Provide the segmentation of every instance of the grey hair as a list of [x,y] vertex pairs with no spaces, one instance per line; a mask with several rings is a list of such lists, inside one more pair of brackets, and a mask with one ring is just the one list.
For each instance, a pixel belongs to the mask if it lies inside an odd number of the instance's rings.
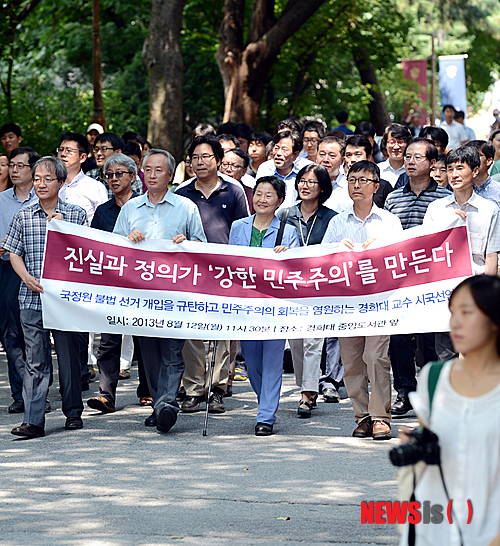
[[115,165],[122,165],[126,167],[129,171],[134,173],[134,175],[137,175],[137,167],[134,161],[128,156],[122,153],[114,154],[107,159],[104,165],[103,171],[106,175],[107,169]]
[[50,156],[45,156],[36,161],[36,162],[33,166],[31,172],[32,178],[34,178],[37,167],[42,166],[54,172],[55,175],[59,182],[65,182],[68,175],[66,167],[64,163],[61,159]]
[[143,160],[142,165],[144,170],[146,164],[149,157],[156,154],[160,154],[164,155],[167,159],[168,170],[169,174],[174,173],[176,168],[176,162],[173,156],[167,151],[161,149],[157,149],[151,148],[146,154]]

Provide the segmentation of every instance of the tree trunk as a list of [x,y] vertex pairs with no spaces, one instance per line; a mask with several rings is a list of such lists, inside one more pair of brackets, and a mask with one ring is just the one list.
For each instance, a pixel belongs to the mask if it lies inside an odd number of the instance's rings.
[[180,34],[182,22],[182,13],[186,0],[153,0],[151,17],[148,35],[143,48],[143,59],[148,69],[150,81],[150,113],[148,129],[148,138],[155,147],[165,149],[172,153],[178,162],[182,159],[183,125],[183,65],[180,44]]
[[243,42],[244,28],[243,19],[245,0],[225,0],[225,13],[219,32],[220,45],[217,54],[217,60],[224,86],[225,102],[224,121],[242,122],[247,123],[253,127],[257,127],[260,107],[271,70],[283,45],[317,10],[327,0],[289,0],[278,20],[274,21],[274,0],[254,0],[247,44]]
[[385,102],[379,85],[374,66],[369,56],[364,47],[359,45],[353,49],[354,60],[360,74],[362,84],[367,87],[369,93],[373,99],[368,106],[370,114],[370,121],[374,126],[377,134],[381,136],[389,122]]

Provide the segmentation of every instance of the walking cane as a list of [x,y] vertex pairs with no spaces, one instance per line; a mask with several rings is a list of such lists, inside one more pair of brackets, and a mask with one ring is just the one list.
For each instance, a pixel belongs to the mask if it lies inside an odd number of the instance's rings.
[[213,340],[213,350],[212,357],[210,365],[209,374],[209,381],[208,398],[206,402],[206,408],[205,419],[204,423],[203,436],[207,436],[208,417],[209,413],[209,400],[212,388],[213,375],[214,371],[215,361],[215,357],[217,345],[217,340]]

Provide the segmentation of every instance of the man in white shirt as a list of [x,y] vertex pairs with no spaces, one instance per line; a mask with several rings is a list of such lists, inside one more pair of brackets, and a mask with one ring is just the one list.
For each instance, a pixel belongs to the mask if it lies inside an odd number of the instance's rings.
[[478,175],[481,162],[480,155],[477,149],[471,146],[459,146],[446,155],[446,163],[449,183],[453,190],[453,195],[439,199],[429,204],[424,219],[424,223],[435,222],[446,222],[450,215],[457,214],[466,221],[469,233],[473,263],[474,274],[498,275],[498,253],[500,249],[500,227],[498,217],[500,210],[496,204],[489,200],[483,198],[473,191],[473,181]]
[[[299,171],[304,165],[303,163],[300,168],[296,162],[303,145],[302,139],[299,133],[284,130],[275,134],[273,138],[273,156],[274,170],[269,174],[277,176],[286,183],[286,193],[285,198],[280,208],[286,208],[294,205],[297,198],[297,192],[295,188],[295,180]],[[262,178],[265,164],[262,164],[259,168],[257,174],[256,179]],[[306,160],[308,164],[313,162]]]
[[324,205],[339,213],[352,206],[352,201],[349,196],[347,186],[347,181],[341,169],[344,158],[345,144],[345,139],[334,136],[327,136],[320,141],[318,147],[317,160],[318,164],[326,168],[330,177],[332,188],[332,193]]
[[[345,371],[344,378],[345,387],[353,405],[357,425],[352,435],[358,438],[366,438],[371,437],[376,440],[391,439],[390,421],[391,393],[390,364],[388,354],[390,335],[381,336],[363,336],[340,338],[340,350]],[[331,219],[322,243],[341,242],[353,251],[356,244],[361,244],[364,249],[376,240],[402,231],[401,223],[398,217],[374,205],[373,198],[378,188],[380,177],[380,171],[377,165],[369,161],[359,161],[350,168],[347,178],[349,194],[353,202],[352,207]],[[367,389],[370,382],[371,392]]]
[[404,164],[404,156],[408,143],[412,137],[411,133],[407,126],[394,123],[387,127],[384,133],[383,140],[385,143],[389,158],[378,165],[380,169],[382,179],[386,180],[394,187],[400,175],[406,172]]
[[90,152],[90,145],[86,137],[80,133],[68,133],[62,135],[60,146],[58,149],[58,156],[64,163],[68,172],[68,176],[64,185],[59,192],[59,198],[64,202],[80,206],[87,212],[88,222],[91,223],[94,213],[98,206],[104,203],[108,200],[108,194],[103,184],[83,173],[81,166]]
[[448,146],[450,150],[468,142],[468,138],[464,129],[465,128],[454,120],[456,111],[453,105],[447,104],[443,108],[444,121],[440,125],[447,133],[449,138],[449,142]]

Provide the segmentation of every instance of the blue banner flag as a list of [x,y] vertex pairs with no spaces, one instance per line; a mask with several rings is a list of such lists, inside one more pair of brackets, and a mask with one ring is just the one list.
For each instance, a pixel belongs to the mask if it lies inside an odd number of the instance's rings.
[[465,55],[455,55],[451,56],[439,56],[439,73],[440,89],[441,105],[452,104],[456,110],[463,111],[466,118],[467,108],[466,86],[465,73],[465,68],[464,61]]

